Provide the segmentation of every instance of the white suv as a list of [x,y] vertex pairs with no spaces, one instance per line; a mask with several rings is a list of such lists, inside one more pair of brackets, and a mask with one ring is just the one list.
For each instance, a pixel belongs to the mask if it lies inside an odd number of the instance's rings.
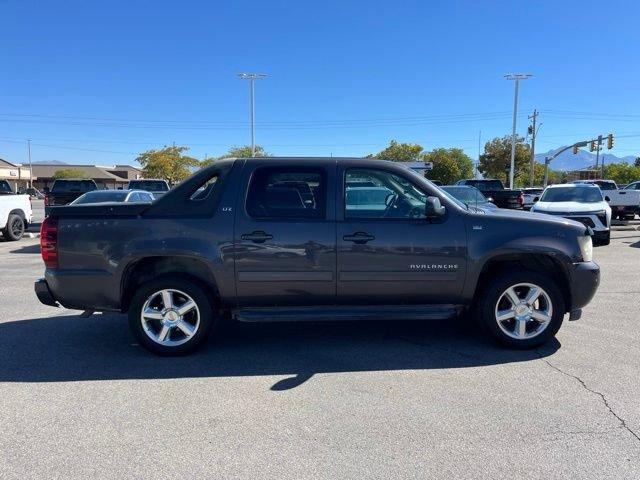
[[601,190],[597,185],[589,184],[564,184],[547,187],[537,203],[532,207],[531,212],[559,215],[569,219],[577,221],[592,228],[594,232],[594,245],[608,245],[610,241],[610,230],[612,213],[611,208],[604,198]]

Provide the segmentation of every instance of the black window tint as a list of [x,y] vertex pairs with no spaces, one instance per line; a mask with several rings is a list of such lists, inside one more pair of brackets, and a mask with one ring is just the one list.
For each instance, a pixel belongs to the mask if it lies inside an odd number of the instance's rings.
[[261,218],[324,218],[326,207],[326,178],[323,170],[315,168],[295,167],[264,167],[255,171],[252,177],[246,204],[247,213],[252,217]]
[[84,192],[93,191],[97,189],[96,184],[91,180],[56,180],[53,185],[52,190],[53,193],[76,192]]

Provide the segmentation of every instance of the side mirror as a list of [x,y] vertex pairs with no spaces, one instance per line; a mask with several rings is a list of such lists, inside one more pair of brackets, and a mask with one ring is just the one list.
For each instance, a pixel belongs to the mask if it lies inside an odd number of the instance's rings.
[[605,200],[606,202],[610,202],[611,201],[610,197],[606,196],[605,195]]
[[442,216],[445,214],[445,207],[441,205],[440,199],[434,196],[430,196],[426,198],[425,209],[425,213],[427,218],[434,218]]
[[535,203],[539,201],[540,197],[534,197],[533,202]]

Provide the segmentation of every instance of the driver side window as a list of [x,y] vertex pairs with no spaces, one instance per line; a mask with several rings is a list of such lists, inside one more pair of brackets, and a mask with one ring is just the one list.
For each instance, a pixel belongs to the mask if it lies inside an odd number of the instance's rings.
[[346,171],[344,192],[345,204],[345,219],[364,218],[381,218],[406,219],[424,217],[425,213],[425,194],[404,178],[386,171],[374,169],[365,169],[355,168]]

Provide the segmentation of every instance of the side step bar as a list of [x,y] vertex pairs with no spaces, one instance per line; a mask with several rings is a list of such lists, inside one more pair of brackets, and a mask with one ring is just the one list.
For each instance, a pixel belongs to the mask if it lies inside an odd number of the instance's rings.
[[437,320],[455,318],[463,308],[463,306],[445,304],[447,305],[409,305],[343,306],[287,307],[251,308],[236,309],[231,311],[233,319],[244,322],[286,322],[309,321],[349,321],[372,320]]

